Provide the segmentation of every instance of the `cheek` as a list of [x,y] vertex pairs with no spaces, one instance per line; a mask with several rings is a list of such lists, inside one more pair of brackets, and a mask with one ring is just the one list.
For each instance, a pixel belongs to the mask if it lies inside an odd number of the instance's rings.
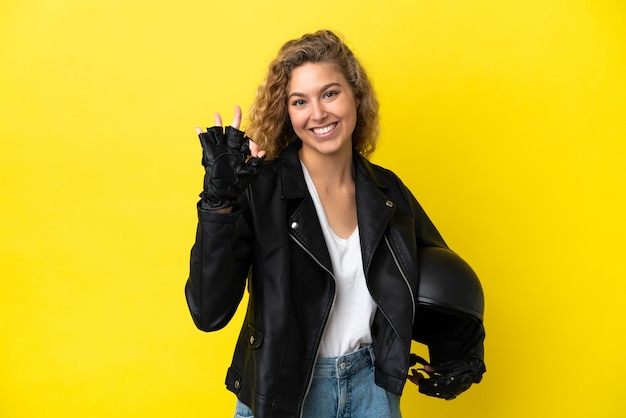
[[348,112],[346,112],[346,119],[350,119],[355,123],[358,116],[357,108],[354,106],[352,107],[350,107]]
[[298,112],[290,112],[292,111],[288,112],[289,120],[294,130],[301,128],[302,121],[302,117],[300,116],[299,118]]

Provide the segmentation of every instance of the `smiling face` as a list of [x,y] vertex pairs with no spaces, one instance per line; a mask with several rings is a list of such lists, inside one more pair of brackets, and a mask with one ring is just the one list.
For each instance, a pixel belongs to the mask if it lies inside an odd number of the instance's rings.
[[326,62],[314,63],[309,62],[293,69],[288,86],[288,97],[287,101],[288,113],[295,133],[302,141],[302,153],[312,152],[322,155],[352,155],[352,135],[356,125],[358,100],[354,96],[352,89],[343,75],[334,65]]

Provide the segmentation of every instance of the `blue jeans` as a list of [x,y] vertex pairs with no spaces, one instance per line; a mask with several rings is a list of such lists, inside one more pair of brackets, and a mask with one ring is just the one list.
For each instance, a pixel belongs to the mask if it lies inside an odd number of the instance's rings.
[[[335,358],[318,358],[310,388],[303,409],[302,418],[401,418],[400,405],[400,397],[388,392],[374,383],[374,356],[372,348],[368,346],[353,353]],[[235,418],[249,418],[253,416],[249,408],[237,400],[237,409]]]

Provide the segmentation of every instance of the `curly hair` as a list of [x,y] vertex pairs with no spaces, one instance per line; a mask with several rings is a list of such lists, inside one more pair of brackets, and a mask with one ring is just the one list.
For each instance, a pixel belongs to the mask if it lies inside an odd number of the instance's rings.
[[293,69],[307,63],[329,63],[335,65],[351,86],[354,95],[359,101],[356,126],[352,136],[353,148],[365,157],[374,151],[379,132],[378,102],[372,85],[364,69],[352,52],[339,37],[329,30],[321,30],[311,34],[305,34],[300,38],[289,41],[282,46],[277,56],[270,64],[266,78],[258,88],[255,99],[249,111],[246,132],[266,153],[266,160],[275,159],[282,150],[296,137],[288,113],[287,104],[288,86]]

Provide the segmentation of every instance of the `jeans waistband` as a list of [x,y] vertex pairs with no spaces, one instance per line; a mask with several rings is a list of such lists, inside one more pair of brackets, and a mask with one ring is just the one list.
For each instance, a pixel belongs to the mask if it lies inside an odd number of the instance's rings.
[[319,357],[316,362],[314,374],[317,377],[329,377],[340,378],[354,374],[365,367],[372,366],[375,359],[372,346],[368,345],[363,347],[355,352],[337,357]]

